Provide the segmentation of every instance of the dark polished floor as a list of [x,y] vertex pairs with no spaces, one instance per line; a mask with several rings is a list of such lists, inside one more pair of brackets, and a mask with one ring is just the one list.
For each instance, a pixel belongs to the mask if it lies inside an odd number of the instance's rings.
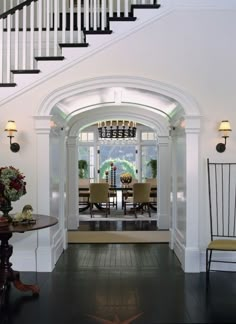
[[153,231],[158,230],[157,224],[156,221],[149,221],[151,220],[143,221],[108,221],[99,221],[94,220],[96,221],[86,221],[80,222],[80,225],[78,229],[80,231],[150,231],[148,230]]
[[0,324],[66,324],[79,323],[83,324],[100,323],[140,323],[144,324],[165,323],[236,323],[236,274],[222,273],[212,273],[208,293],[206,290],[204,273],[198,274],[186,274],[182,271],[179,263],[173,252],[169,249],[168,244],[70,244],[68,248],[59,259],[53,273],[21,273],[21,279],[26,283],[38,283],[41,289],[39,297],[33,297],[27,292],[23,293],[11,287],[8,296],[8,303],[0,315]]

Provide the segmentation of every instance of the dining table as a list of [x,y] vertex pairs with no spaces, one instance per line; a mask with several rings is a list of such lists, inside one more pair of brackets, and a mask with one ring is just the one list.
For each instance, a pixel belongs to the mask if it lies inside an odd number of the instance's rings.
[[[90,194],[88,186],[82,186],[84,187],[79,187],[79,212],[83,212],[89,208],[89,198]],[[109,190],[114,192],[121,191],[122,191],[122,210],[124,206],[124,199],[130,195],[131,197],[132,195],[132,186],[127,185],[123,186],[113,186],[109,187]],[[150,197],[154,200],[150,205],[151,209],[155,211],[157,210],[156,204],[155,199],[156,201],[157,191],[157,187],[152,186],[151,189]],[[101,210],[102,208],[101,204],[95,204],[97,208]],[[84,201],[80,201],[80,198],[84,199],[82,200]]]
[[13,222],[15,221],[10,222],[4,221],[2,216],[0,216],[1,219],[0,224],[0,242],[1,240],[0,249],[0,306],[5,305],[5,298],[7,290],[10,288],[10,284],[13,283],[14,287],[19,290],[23,292],[27,291],[31,291],[33,295],[38,295],[40,290],[39,286],[27,284],[23,283],[20,279],[20,273],[12,269],[12,263],[10,262],[10,258],[13,253],[13,246],[9,242],[14,233],[23,233],[47,228],[55,225],[59,222],[56,217],[38,214],[32,214],[32,221]]

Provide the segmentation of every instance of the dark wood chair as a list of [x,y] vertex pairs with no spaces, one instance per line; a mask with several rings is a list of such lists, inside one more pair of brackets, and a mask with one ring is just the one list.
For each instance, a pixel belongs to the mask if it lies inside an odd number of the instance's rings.
[[134,213],[135,217],[137,217],[137,212],[140,211],[142,215],[146,210],[148,214],[150,218],[151,217],[150,204],[150,200],[151,184],[149,183],[134,183],[133,186],[133,192],[132,196],[127,196],[127,197],[124,201],[124,213],[126,216],[127,210],[127,205],[131,205],[131,209]]
[[[206,278],[208,283],[211,271],[226,271],[230,268],[223,265],[226,263],[236,263],[236,259],[232,259],[232,254],[228,254],[236,251],[236,163],[210,163],[208,158],[207,160],[208,183],[209,195],[210,232],[210,242],[206,249]],[[213,263],[221,263],[220,268],[219,266],[214,269],[211,267]],[[214,252],[214,258],[212,257]]]
[[110,205],[109,188],[109,184],[107,183],[90,183],[89,189],[90,195],[89,199],[90,211],[91,218],[93,217],[94,213],[94,206],[99,206],[99,211],[105,212],[106,218],[109,213],[110,215]]

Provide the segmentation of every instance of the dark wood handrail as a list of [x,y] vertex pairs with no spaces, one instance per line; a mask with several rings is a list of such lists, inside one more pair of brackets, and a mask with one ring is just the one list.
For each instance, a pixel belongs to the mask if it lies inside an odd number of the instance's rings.
[[18,5],[12,8],[0,15],[0,19],[4,19],[5,18],[9,15],[10,15],[14,14],[17,10],[21,10],[23,7],[28,6],[33,2],[39,1],[37,0],[27,0]]

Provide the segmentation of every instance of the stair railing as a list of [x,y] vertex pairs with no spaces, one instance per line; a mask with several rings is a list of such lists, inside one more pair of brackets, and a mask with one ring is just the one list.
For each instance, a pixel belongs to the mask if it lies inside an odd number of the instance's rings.
[[0,44],[0,86],[16,85],[13,82],[13,73],[34,73],[38,72],[35,57],[61,57],[61,44],[73,45],[86,44],[86,33],[91,32],[95,32],[104,33],[109,32],[109,18],[118,18],[128,19],[131,15],[131,5],[156,5],[156,0],[28,0],[24,1],[20,0],[4,0],[2,7],[0,7]]

